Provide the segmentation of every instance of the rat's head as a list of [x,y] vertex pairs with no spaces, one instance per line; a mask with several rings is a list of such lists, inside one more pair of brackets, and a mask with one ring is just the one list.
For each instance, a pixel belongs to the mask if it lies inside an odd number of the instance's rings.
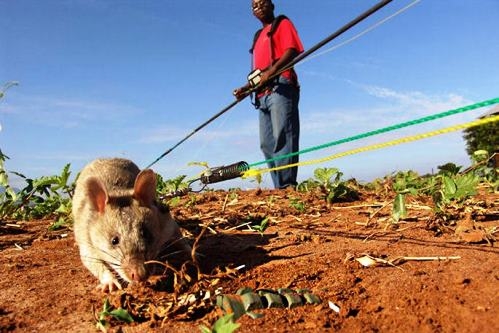
[[129,283],[143,281],[147,278],[147,271],[144,264],[146,260],[153,259],[157,254],[156,236],[160,227],[158,212],[155,201],[156,191],[156,175],[150,170],[143,170],[136,178],[133,192],[121,193],[109,193],[102,182],[97,178],[90,177],[86,182],[86,188],[89,202],[93,209],[93,217],[88,227],[91,245],[95,250],[97,258],[91,258],[103,263],[118,277]]

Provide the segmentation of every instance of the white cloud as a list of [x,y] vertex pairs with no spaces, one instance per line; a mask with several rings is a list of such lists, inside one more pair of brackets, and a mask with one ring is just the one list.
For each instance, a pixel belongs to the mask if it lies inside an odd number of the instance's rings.
[[[309,112],[303,116],[302,127],[305,131],[313,131],[319,134],[338,130],[342,132],[355,130],[362,131],[367,131],[372,130],[386,126],[408,121],[468,105],[474,102],[465,97],[452,93],[437,95],[430,95],[417,91],[401,92],[388,88],[384,87],[354,84],[378,100],[373,107],[335,108],[328,111],[314,112]],[[460,120],[470,118],[463,116]]]
[[430,95],[417,91],[399,92],[389,88],[377,86],[363,85],[362,88],[370,95],[382,99],[386,99],[396,103],[399,107],[426,114],[433,112],[441,112],[473,103],[472,101],[462,96],[452,93],[437,95]]

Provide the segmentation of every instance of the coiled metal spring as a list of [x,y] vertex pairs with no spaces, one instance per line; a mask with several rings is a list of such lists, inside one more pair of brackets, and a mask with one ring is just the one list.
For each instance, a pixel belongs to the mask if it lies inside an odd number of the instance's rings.
[[204,174],[200,177],[200,181],[204,184],[210,184],[239,177],[246,171],[249,170],[249,164],[244,161],[239,161],[241,162],[234,163],[230,165],[212,168],[204,172]]

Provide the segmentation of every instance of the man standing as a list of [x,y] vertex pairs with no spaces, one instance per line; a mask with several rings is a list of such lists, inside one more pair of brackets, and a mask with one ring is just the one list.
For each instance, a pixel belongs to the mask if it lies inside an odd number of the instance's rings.
[[[235,90],[234,95],[239,99],[243,98],[248,94],[247,92],[254,84],[257,88],[255,102],[259,112],[260,143],[262,152],[268,161],[269,168],[298,163],[298,155],[281,159],[278,157],[299,151],[299,113],[298,109],[299,97],[299,87],[296,73],[293,68],[286,69],[286,65],[304,50],[297,32],[291,21],[285,16],[274,17],[274,5],[271,0],[252,0],[252,8],[254,16],[262,23],[263,28],[256,32],[251,51],[253,55],[253,69],[261,72],[255,81]],[[297,183],[297,167],[271,172],[272,180],[275,188],[282,189],[290,186],[295,187]]]

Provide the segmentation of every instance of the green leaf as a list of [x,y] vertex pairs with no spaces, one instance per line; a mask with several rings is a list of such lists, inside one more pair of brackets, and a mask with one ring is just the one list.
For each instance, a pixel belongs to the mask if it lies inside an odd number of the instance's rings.
[[324,184],[328,184],[333,176],[338,173],[338,169],[336,168],[318,168],[314,170],[314,175],[320,182]]
[[14,202],[18,200],[18,196],[14,190],[10,187],[10,186],[6,188],[6,193],[8,193],[9,197],[10,195],[12,201]]
[[268,226],[268,216],[261,221],[259,225],[250,225],[249,227],[250,229],[258,232],[262,235],[267,228]]
[[290,198],[290,205],[294,208],[301,213],[305,212],[306,208],[305,205],[305,203],[297,198]]
[[488,159],[489,158],[489,154],[487,150],[478,150],[474,152],[472,156],[475,161],[478,162],[484,161]]
[[175,207],[180,204],[180,197],[174,197],[168,201],[168,206],[173,207]]
[[209,328],[203,325],[200,325],[199,328],[201,332],[202,333],[212,333],[212,330]]
[[55,191],[61,189],[65,189],[69,186],[68,185],[67,183],[71,173],[69,170],[70,166],[69,162],[68,164],[65,165],[62,171],[60,176],[56,176],[57,183],[55,185],[53,189]]
[[234,322],[233,319],[234,314],[228,314],[218,319],[215,323],[212,329],[212,333],[230,333],[235,332],[240,325],[240,324]]
[[96,324],[96,328],[100,330],[102,332],[107,332],[108,324],[108,322],[104,319],[99,319]]
[[400,218],[404,218],[407,216],[407,212],[405,202],[405,195],[400,193],[398,193],[395,198],[393,206],[393,210],[392,217],[396,222],[398,222]]
[[457,188],[456,184],[452,178],[445,176],[443,178],[443,184],[444,186],[443,191],[445,196],[449,198],[450,198],[456,193],[457,189]]
[[311,178],[310,178],[298,184],[297,189],[300,192],[308,192],[313,189],[318,187],[320,184],[319,182]]
[[134,321],[132,317],[125,309],[119,308],[114,310],[113,310],[108,314],[110,315],[116,319],[127,323],[131,323],[134,322]]
[[418,194],[418,190],[414,188],[409,188],[411,189],[407,189],[408,192],[413,195],[417,195]]
[[71,214],[71,202],[69,201],[65,201],[67,202],[62,201],[60,205],[55,211],[55,213],[66,214],[68,215]]
[[102,313],[106,313],[106,314],[111,310],[111,306],[108,298],[106,298],[104,302],[103,307]]
[[470,173],[456,178],[455,181],[457,189],[455,195],[454,199],[463,200],[470,196],[477,194],[476,187],[479,182],[479,178],[472,173]]
[[0,170],[0,186],[8,187],[6,186],[10,185],[8,183],[8,179],[7,175],[4,171]]
[[65,225],[67,224],[67,220],[63,217],[59,217],[58,220],[51,225],[50,225],[48,229],[49,231],[53,231],[57,230],[61,228]]

